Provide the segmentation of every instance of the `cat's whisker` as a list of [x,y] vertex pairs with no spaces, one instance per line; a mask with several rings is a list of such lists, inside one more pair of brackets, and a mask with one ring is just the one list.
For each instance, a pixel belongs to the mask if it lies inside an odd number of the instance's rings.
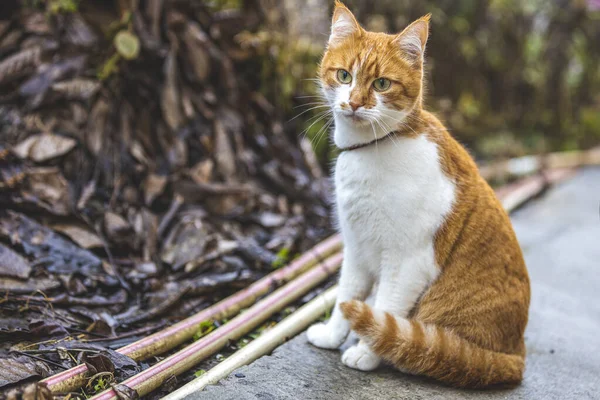
[[330,106],[324,105],[320,105],[318,106],[314,106],[300,113],[291,119],[287,121],[287,123],[291,122],[301,116],[310,111],[322,108],[327,108]]
[[310,129],[314,124],[319,122],[321,120],[331,116],[332,112],[328,110],[324,111],[323,111],[316,115],[308,119],[306,122],[311,124],[305,130],[305,131]]
[[315,136],[316,140],[317,138],[317,144],[316,142],[315,147],[319,147],[320,142],[322,138],[326,133],[329,127],[330,127],[334,120],[333,118],[330,118],[317,133]]
[[312,98],[325,100],[324,96],[322,95],[304,95],[302,96],[297,96],[293,98],[296,99],[303,99]]
[[321,105],[328,106],[330,105],[323,103],[325,102],[311,102],[309,103],[301,104],[294,107],[294,109],[296,109],[302,107],[310,106],[315,105]]
[[[381,119],[375,119],[375,122],[380,126],[382,130],[388,133],[389,133],[395,130],[396,129],[391,128],[386,122]],[[392,136],[391,134],[390,139],[396,148],[399,148],[400,144],[393,135]]]
[[[394,130],[392,129],[386,125],[383,121],[376,119],[375,121],[381,128],[384,132],[390,132]],[[393,145],[397,148],[399,148],[400,144],[395,140],[394,135],[389,136],[389,137]]]
[[387,118],[391,119],[395,122],[400,123],[404,123],[406,119],[406,116],[402,117],[402,119],[398,119],[395,115],[391,115],[385,112],[392,112],[394,111],[384,110],[380,110],[381,114]]
[[378,141],[377,137],[373,123],[373,120],[369,119],[369,122],[373,132],[375,143],[376,150],[378,158],[380,156],[379,153]]
[[402,127],[410,129],[413,133],[417,134],[417,132],[406,122],[408,121],[402,120],[396,120],[392,117],[387,115],[385,116],[394,120],[399,123],[400,127]]
[[318,118],[307,127],[301,134],[302,136],[302,134],[306,135],[312,127],[313,126],[320,121],[328,117],[333,114],[333,111],[329,110],[321,113]]

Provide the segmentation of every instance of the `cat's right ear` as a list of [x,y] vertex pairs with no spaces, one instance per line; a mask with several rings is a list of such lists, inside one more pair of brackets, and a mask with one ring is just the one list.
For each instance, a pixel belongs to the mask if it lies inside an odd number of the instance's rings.
[[330,46],[334,46],[342,42],[349,37],[355,34],[360,33],[362,29],[354,16],[348,8],[344,4],[337,0],[336,1],[332,21],[331,33],[328,44]]
[[397,36],[395,40],[405,55],[407,60],[412,64],[422,64],[425,48],[429,33],[429,25],[431,17],[431,14],[427,14],[409,25],[404,31]]

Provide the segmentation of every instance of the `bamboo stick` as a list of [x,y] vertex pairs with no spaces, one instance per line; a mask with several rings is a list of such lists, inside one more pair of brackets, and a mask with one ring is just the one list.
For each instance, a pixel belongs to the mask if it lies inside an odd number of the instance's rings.
[[[229,340],[239,339],[266,320],[286,305],[294,301],[337,271],[341,265],[342,259],[342,254],[335,254],[325,261],[279,289],[235,318],[206,336],[171,356],[121,383],[136,391],[140,397],[146,395],[160,386],[167,378],[178,375],[186,371],[227,344]],[[117,395],[113,388],[92,397],[92,400],[118,400]]]
[[515,158],[491,163],[480,167],[480,173],[486,180],[499,179],[504,179],[512,176],[519,177],[539,172],[545,169],[572,168],[593,165],[600,165],[600,147],[595,147],[591,149],[579,151],[556,152],[543,155],[533,155]]
[[[124,354],[137,361],[161,354],[191,339],[198,330],[202,322],[209,320],[216,320],[230,317],[238,313],[240,309],[244,308],[254,303],[256,299],[278,286],[293,279],[302,273],[319,264],[327,257],[339,251],[342,245],[339,235],[333,235],[311,249],[289,265],[274,272],[259,280],[244,290],[240,291],[186,319],[170,327],[117,350],[120,354]],[[49,387],[53,394],[66,393],[75,391],[86,383],[88,370],[86,366],[83,364],[42,380]]]
[[542,175],[538,175],[526,178],[498,189],[496,192],[504,207],[509,213],[513,211],[541,193],[550,185],[563,181],[574,174],[574,170],[570,169],[554,169],[546,172]]
[[208,385],[216,383],[237,369],[252,362],[262,356],[271,352],[277,347],[302,331],[309,325],[328,310],[332,308],[335,302],[337,291],[337,286],[331,288],[302,307],[272,328],[265,332],[246,346],[239,350],[204,374],[167,396],[161,400],[180,400],[193,393],[201,390]]

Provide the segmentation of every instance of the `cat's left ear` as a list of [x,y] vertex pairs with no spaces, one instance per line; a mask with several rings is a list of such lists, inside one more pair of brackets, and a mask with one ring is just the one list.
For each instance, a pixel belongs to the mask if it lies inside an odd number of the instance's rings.
[[332,21],[331,34],[329,40],[329,46],[335,45],[340,43],[353,35],[360,33],[362,29],[352,13],[344,4],[337,0],[336,1]]
[[413,64],[422,63],[426,44],[429,32],[429,22],[432,14],[428,14],[415,21],[406,28],[396,37],[395,41],[406,56],[407,59]]

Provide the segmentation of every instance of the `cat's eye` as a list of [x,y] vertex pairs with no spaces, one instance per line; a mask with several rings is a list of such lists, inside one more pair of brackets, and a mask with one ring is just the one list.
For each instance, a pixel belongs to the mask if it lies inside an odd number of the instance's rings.
[[381,92],[389,89],[391,85],[391,81],[389,79],[383,78],[378,78],[373,82],[373,86],[375,90]]
[[337,78],[339,82],[344,84],[348,84],[352,82],[352,77],[348,71],[341,69],[337,71]]

